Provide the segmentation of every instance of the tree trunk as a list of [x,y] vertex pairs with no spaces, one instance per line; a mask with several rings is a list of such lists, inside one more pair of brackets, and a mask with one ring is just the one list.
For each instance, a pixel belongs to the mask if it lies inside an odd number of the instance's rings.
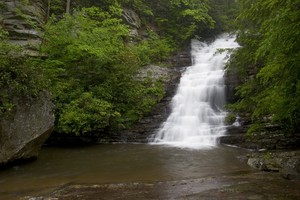
[[51,1],[52,0],[48,0],[47,13],[47,19],[46,19],[48,22],[50,15]]
[[70,13],[70,6],[71,0],[67,0],[66,7],[66,13]]

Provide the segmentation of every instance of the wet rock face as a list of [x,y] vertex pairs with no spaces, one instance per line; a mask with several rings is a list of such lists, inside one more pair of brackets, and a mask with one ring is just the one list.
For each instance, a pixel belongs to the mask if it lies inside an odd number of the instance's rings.
[[[238,99],[238,98],[235,94],[236,92],[236,88],[241,85],[245,82],[243,75],[239,74],[242,73],[237,70],[239,69],[230,68],[225,70],[224,78],[224,82],[226,87],[226,99],[227,103],[235,103]],[[253,79],[256,75],[258,73],[258,69],[257,66],[247,66],[248,70],[247,68],[246,72],[248,79]]]
[[241,80],[239,80],[237,72],[231,71],[233,70],[229,71],[228,70],[226,71],[225,72],[224,79],[224,83],[226,87],[225,88],[226,102],[228,103],[232,103],[236,102],[238,98],[237,98],[235,94],[236,92],[236,87],[240,85],[241,84]]
[[170,58],[170,60],[173,66],[176,67],[187,67],[192,65],[192,60],[191,53],[189,49],[186,50],[181,52],[179,52]]
[[123,131],[120,133],[115,132],[108,135],[102,135],[100,142],[141,142],[143,143],[148,142],[149,137],[155,133],[159,128],[161,124],[165,121],[170,113],[170,104],[171,100],[175,93],[181,76],[181,70],[177,68],[171,68],[171,69],[152,66],[147,66],[144,70],[140,75],[147,74],[147,71],[150,71],[153,79],[157,79],[162,76],[165,81],[165,92],[166,90],[165,96],[152,110],[148,115],[144,117],[131,128],[131,129]]
[[54,126],[54,105],[51,101],[51,98],[48,92],[42,92],[35,98],[25,98],[16,100],[16,106],[7,117],[0,119],[0,166],[16,161],[20,160],[24,160],[37,157],[39,149],[45,141],[49,136]]
[[43,0],[30,0],[26,1],[16,0],[4,0],[0,2],[0,17],[3,19],[0,22],[3,26],[5,30],[9,32],[9,38],[12,43],[26,47],[27,52],[26,53],[30,55],[35,55],[38,53],[34,50],[37,49],[41,42],[40,37],[40,33],[38,30],[43,24],[45,20],[46,16],[45,6]]

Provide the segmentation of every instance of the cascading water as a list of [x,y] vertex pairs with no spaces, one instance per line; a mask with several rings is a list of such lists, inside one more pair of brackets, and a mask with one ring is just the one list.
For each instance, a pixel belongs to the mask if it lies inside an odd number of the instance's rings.
[[235,41],[235,37],[225,34],[209,45],[205,43],[194,40],[191,41],[192,49],[191,53],[193,65],[187,68],[180,81],[176,95],[172,98],[172,110],[170,115],[167,120],[163,124],[158,132],[153,138],[154,143],[165,144],[180,147],[195,148],[197,149],[215,146],[217,143],[217,138],[225,134],[224,119],[227,113],[222,110],[225,103],[225,89],[223,76],[224,74],[224,66],[228,57],[228,51],[224,50],[225,49],[238,47],[238,45]]

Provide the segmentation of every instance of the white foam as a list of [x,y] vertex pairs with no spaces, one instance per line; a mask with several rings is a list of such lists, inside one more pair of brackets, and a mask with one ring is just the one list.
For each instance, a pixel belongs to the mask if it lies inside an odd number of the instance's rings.
[[193,63],[183,74],[178,87],[177,93],[172,100],[172,111],[166,122],[163,123],[160,129],[153,138],[153,143],[168,145],[183,148],[190,148],[195,149],[210,148],[216,146],[219,137],[225,134],[225,130],[224,121],[226,114],[223,109],[225,103],[224,70],[224,66],[228,58],[228,51],[219,51],[219,49],[235,48],[239,46],[235,41],[235,37],[225,34],[209,45],[197,40],[191,40],[192,51],[191,51]]

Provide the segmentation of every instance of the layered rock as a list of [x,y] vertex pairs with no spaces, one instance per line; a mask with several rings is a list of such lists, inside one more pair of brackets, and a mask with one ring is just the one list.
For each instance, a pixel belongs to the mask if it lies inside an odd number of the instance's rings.
[[44,5],[43,0],[28,0],[28,2],[19,0],[5,0],[0,3],[0,15],[2,19],[1,25],[3,25],[4,29],[8,31],[9,33],[10,42],[19,45],[24,46],[26,50],[24,53],[35,56],[38,54],[36,50],[41,43],[40,36],[41,25],[42,26],[45,20],[46,16],[45,6]]
[[39,149],[49,136],[54,126],[54,105],[51,100],[50,94],[47,92],[41,92],[37,97],[33,98],[24,98],[15,100],[16,107],[4,118],[0,119],[0,165],[3,165],[20,160],[24,160],[37,157]]
[[[19,97],[14,100],[14,109],[9,112],[7,116],[0,119],[0,165],[5,165],[20,160],[24,160],[36,157],[42,145],[49,136],[54,126],[54,106],[48,92],[42,92],[34,98],[30,97]],[[30,0],[26,1],[18,0],[4,0],[0,2],[0,23],[3,29],[8,32],[9,41],[14,44],[24,47],[24,54],[31,56],[40,56],[37,50],[41,44],[40,31],[46,17],[45,6],[43,0]]]
[[191,54],[189,48],[188,50],[179,52],[170,58],[170,61],[174,67],[184,67],[191,66],[192,64]]
[[245,130],[244,132],[241,127],[241,129],[236,129],[241,131],[239,132],[230,130],[230,131],[227,135],[220,138],[220,143],[228,145],[232,145],[244,148],[255,150],[267,149],[268,150],[277,150],[294,149],[298,149],[300,145],[300,135],[285,135],[281,133],[275,132],[261,133],[253,134],[252,136],[246,135]]

